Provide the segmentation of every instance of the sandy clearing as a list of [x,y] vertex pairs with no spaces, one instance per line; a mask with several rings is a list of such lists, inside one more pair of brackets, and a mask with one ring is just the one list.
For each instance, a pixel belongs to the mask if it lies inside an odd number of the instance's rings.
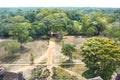
[[27,77],[25,76],[29,77],[31,76],[26,73],[28,73],[28,71],[30,75],[30,73],[30,71],[36,67],[37,65],[36,64],[40,65],[38,64],[44,60],[47,60],[46,63],[48,69],[50,70],[51,74],[49,78],[51,78],[52,74],[53,60],[53,55],[55,48],[55,42],[53,41],[49,41],[49,45],[47,51],[44,53],[46,54],[44,54],[40,57],[34,60],[34,64],[32,65],[23,66],[22,68],[18,68],[17,70],[11,70],[11,72],[16,72],[14,73],[23,72],[24,76]]

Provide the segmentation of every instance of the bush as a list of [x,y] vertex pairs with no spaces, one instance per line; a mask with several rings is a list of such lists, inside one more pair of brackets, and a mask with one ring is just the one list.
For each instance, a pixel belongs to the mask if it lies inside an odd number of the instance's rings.
[[47,66],[38,66],[31,71],[31,76],[30,80],[46,80],[50,74],[49,70],[45,67]]
[[66,56],[68,56],[70,61],[72,60],[72,56],[73,52],[77,51],[76,50],[76,46],[73,44],[63,44],[62,46],[61,53],[62,53]]
[[30,57],[30,61],[32,65],[34,62],[34,58],[35,58],[33,54],[31,52]]
[[48,36],[46,35],[40,37],[43,39],[48,39]]
[[89,27],[87,30],[86,35],[89,36],[93,36],[98,33],[98,32],[96,27]]
[[17,51],[19,48],[20,50],[21,44],[16,40],[12,40],[10,41],[4,41],[0,43],[0,46],[4,47],[5,50],[9,53],[13,53]]
[[6,56],[14,56],[14,53],[21,48],[21,44],[17,41],[16,40],[12,40],[10,41],[6,41],[0,42],[0,48],[3,48],[5,52],[3,53],[5,57]]

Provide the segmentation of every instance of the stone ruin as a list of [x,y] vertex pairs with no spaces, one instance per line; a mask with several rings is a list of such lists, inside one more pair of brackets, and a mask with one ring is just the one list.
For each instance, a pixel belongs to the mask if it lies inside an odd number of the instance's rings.
[[88,79],[89,80],[104,80],[99,76],[94,78]]
[[9,72],[4,71],[4,68],[0,68],[0,80],[25,80],[23,76],[23,73],[21,72],[17,73]]

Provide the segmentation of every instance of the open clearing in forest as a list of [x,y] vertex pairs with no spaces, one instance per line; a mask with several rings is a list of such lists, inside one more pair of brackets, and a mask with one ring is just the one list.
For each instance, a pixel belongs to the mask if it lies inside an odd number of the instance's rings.
[[[61,53],[62,42],[57,43],[53,41],[50,41],[48,46],[48,41],[42,40],[36,40],[38,41],[29,42],[25,44],[24,43],[25,49],[24,51],[20,51],[16,54],[20,54],[20,58],[17,60],[11,63],[14,64],[29,64],[30,62],[29,57],[31,52],[32,53],[33,53],[35,57],[34,63],[36,64],[41,63],[49,65],[48,68],[50,68],[54,66],[56,67],[61,63],[67,60],[69,58],[67,57],[62,54]],[[6,67],[6,69],[13,72],[17,72],[21,71],[23,72],[26,79],[29,79],[30,75],[30,71],[34,68],[36,67],[36,65],[32,66],[28,65],[27,66],[23,65],[25,66],[19,65],[21,66],[17,65],[7,65],[3,67]],[[70,36],[65,36],[65,38],[61,41],[64,41],[64,43],[75,44],[78,50],[79,48],[80,50],[80,45],[88,38],[79,36],[78,37]],[[74,61],[81,61],[81,55],[80,57],[78,53],[74,53],[73,57],[74,56],[75,56]],[[75,67],[74,66],[72,70],[65,68],[65,69],[70,71],[68,72],[72,71],[76,73],[76,71],[75,71],[78,67],[77,68]],[[84,66],[82,66],[83,68],[84,69],[85,69]],[[80,76],[83,73],[82,71],[81,73]],[[76,57],[77,54],[77,59]],[[47,64],[46,62],[47,60]],[[83,70],[81,70],[83,71],[85,70]]]

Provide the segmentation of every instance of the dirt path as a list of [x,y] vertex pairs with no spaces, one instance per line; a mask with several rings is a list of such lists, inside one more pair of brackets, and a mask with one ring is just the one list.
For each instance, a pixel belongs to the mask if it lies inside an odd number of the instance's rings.
[[[54,53],[55,42],[54,42],[50,40],[48,48],[45,54],[41,56],[41,57],[34,60],[34,64],[38,64],[43,60],[47,58],[47,63],[46,61],[47,65],[46,63],[48,69],[51,71],[51,69],[53,66],[52,67],[53,63],[53,54],[51,53]],[[28,66],[21,68],[17,70],[13,70],[12,72],[18,72],[23,71],[21,72],[26,72],[26,70],[31,70],[37,66],[35,65],[31,65],[33,66],[28,65]]]
[[49,70],[51,74],[50,75],[48,78],[48,80],[51,80],[53,73],[52,69],[53,65],[53,55],[55,51],[55,42],[51,40],[50,39],[49,46],[47,54],[47,67]]
[[49,46],[47,54],[47,68],[50,69],[52,68],[53,62],[53,54],[55,50],[55,42],[51,41],[49,42]]
[[[11,72],[17,72],[15,73],[20,72],[22,71],[23,72],[25,72],[25,71],[30,69],[31,70],[37,66],[35,65],[28,65],[28,66],[21,68],[17,70]],[[38,64],[43,60],[46,58],[46,52],[45,54],[41,56],[41,57],[34,60],[34,64]]]
[[[46,58],[47,58],[47,64],[46,64],[48,69],[51,69],[53,64],[52,61],[53,61],[53,57],[52,53],[54,53],[54,50],[55,44],[52,40],[51,42],[50,40],[48,48],[45,54],[41,56],[41,57],[34,60],[34,64],[38,64],[43,60]],[[13,72],[17,72],[26,70],[30,68],[33,68],[37,65],[34,65],[30,66],[32,65],[28,66],[22,68],[15,71]]]
[[[22,67],[14,71],[11,72],[18,72],[22,71],[24,73],[22,74],[28,75],[27,73],[31,73],[29,72],[36,67],[36,64],[38,64],[44,60],[46,60],[46,64],[43,65],[47,65],[47,67],[49,70],[51,74],[50,75],[48,78],[48,80],[51,80],[52,74],[53,76],[52,68],[54,64],[53,61],[54,58],[52,58],[56,55],[54,55],[55,51],[55,45],[56,45],[55,41],[50,39],[48,48],[44,55],[41,56],[41,57],[34,60],[34,65],[30,66],[32,65],[25,66],[27,67]],[[57,68],[59,68],[67,72],[71,75],[77,76],[79,78],[77,79],[87,80],[85,79],[80,75],[75,72],[71,71],[72,70],[65,69],[61,67],[57,66]],[[76,61],[75,63],[77,63]],[[59,65],[58,63],[57,65]],[[58,54],[57,53],[57,55],[58,55]],[[56,58],[55,57],[55,59],[56,59]],[[80,63],[79,62],[79,64],[80,64]],[[55,67],[55,66],[54,65],[54,67]],[[31,75],[29,75],[29,76],[30,76]]]

